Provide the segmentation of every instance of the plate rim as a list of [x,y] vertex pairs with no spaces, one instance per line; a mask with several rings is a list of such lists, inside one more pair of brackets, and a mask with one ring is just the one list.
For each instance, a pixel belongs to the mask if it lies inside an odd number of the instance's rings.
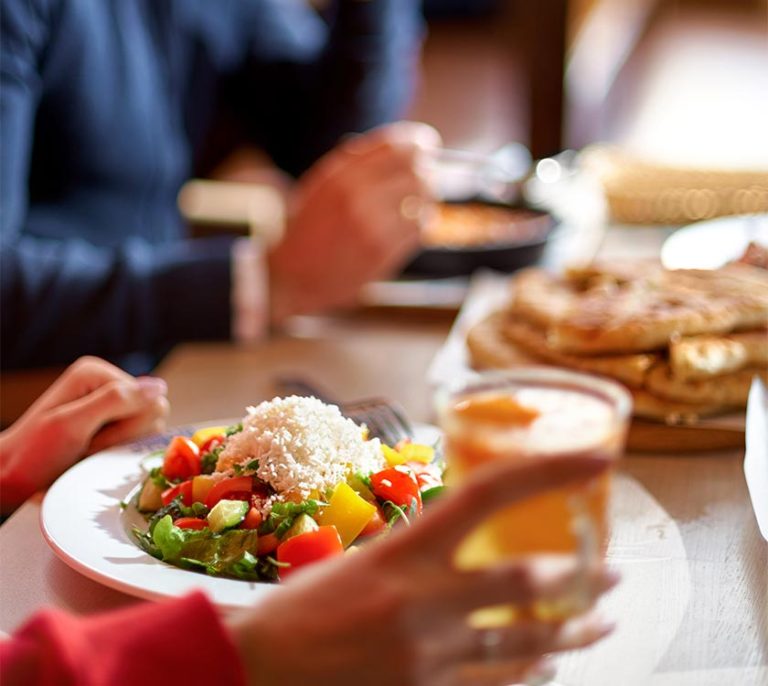
[[[675,256],[681,251],[676,247],[680,242],[684,244],[691,240],[691,236],[695,237],[700,232],[705,233],[717,230],[718,225],[736,224],[750,219],[764,221],[757,227],[768,232],[768,212],[751,212],[704,219],[678,227],[663,241],[659,255],[662,265],[667,269],[718,269],[728,262],[728,258],[717,266],[706,266],[681,263]],[[736,226],[732,231],[736,232]]]

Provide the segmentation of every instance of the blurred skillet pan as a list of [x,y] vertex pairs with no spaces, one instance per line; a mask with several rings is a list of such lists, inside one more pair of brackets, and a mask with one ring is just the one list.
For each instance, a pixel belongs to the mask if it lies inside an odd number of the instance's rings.
[[524,210],[532,215],[530,221],[537,223],[532,235],[518,240],[514,239],[502,242],[464,247],[448,246],[425,246],[414,257],[404,270],[404,275],[410,277],[436,278],[469,275],[479,268],[485,267],[504,272],[512,272],[523,267],[536,263],[541,257],[549,239],[556,227],[556,222],[551,214],[519,202],[509,204],[482,199],[473,198],[465,200],[450,200],[445,204],[478,204],[510,210]]

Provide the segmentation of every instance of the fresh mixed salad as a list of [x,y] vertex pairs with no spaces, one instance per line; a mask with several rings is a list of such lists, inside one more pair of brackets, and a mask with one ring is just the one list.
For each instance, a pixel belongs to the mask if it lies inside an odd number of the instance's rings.
[[383,534],[397,524],[407,525],[422,512],[424,505],[443,490],[442,466],[435,461],[435,447],[406,440],[390,447],[368,437],[366,429],[343,417],[338,409],[313,398],[294,397],[273,399],[249,410],[242,424],[202,428],[189,437],[175,436],[162,453],[162,465],[151,469],[133,503],[149,522],[146,530],[135,528],[133,534],[145,552],[176,566],[213,575],[256,581],[276,581],[315,561],[340,554],[372,537]]

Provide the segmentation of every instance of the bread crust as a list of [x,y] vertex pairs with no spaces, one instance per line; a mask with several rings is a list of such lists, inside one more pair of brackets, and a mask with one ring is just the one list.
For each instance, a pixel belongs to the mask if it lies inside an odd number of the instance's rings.
[[[529,323],[511,320],[508,312],[498,311],[491,314],[471,328],[466,339],[472,366],[477,369],[508,369],[531,364],[563,367],[596,374],[616,380],[627,386],[634,399],[633,416],[671,424],[694,423],[698,418],[716,415],[745,406],[752,378],[756,373],[768,382],[768,372],[764,369],[749,368],[735,373],[693,382],[686,382],[673,378],[669,364],[656,355],[617,356],[619,364],[609,358],[585,358],[553,352],[545,345],[536,348],[535,342],[543,340],[543,334]],[[632,382],[625,380],[628,375]]]
[[505,312],[495,312],[472,327],[469,331],[467,337],[467,345],[470,356],[470,364],[476,369],[511,368],[522,365],[540,363],[539,359],[526,353],[523,349],[515,345],[511,345],[503,334],[503,321],[506,317]]
[[745,407],[753,377],[758,376],[768,383],[768,371],[760,368],[748,368],[727,374],[696,380],[683,381],[675,377],[669,364],[663,361],[652,368],[646,376],[645,389],[657,397],[680,402],[721,405],[728,407]]
[[734,333],[722,336],[704,335],[684,338],[671,342],[669,348],[669,361],[673,376],[682,381],[692,381],[705,379],[737,371],[751,367],[762,369],[768,368],[768,329]]
[[541,270],[528,270],[515,279],[516,286],[511,306],[512,312],[544,329],[549,346],[564,353],[590,355],[647,352],[664,349],[677,337],[706,334],[724,334],[740,330],[764,328],[768,323],[768,273],[745,265],[733,265],[721,270],[663,270],[651,265],[633,270],[604,268],[596,265],[586,270],[573,270],[568,278],[557,278]]
[[632,387],[641,388],[648,370],[660,360],[660,355],[648,353],[622,354],[607,356],[578,356],[562,352],[548,345],[546,337],[542,331],[524,320],[507,317],[499,322],[504,336],[528,354],[535,355],[549,363],[560,365],[578,370],[612,377]]

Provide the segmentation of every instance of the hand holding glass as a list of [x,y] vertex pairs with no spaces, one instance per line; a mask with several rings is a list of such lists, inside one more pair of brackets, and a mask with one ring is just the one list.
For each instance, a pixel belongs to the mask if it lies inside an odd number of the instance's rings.
[[[507,372],[487,372],[445,387],[438,394],[438,416],[444,434],[448,484],[459,484],[473,471],[491,460],[533,460],[546,456],[579,456],[598,455],[616,459],[622,454],[631,403],[628,393],[619,385],[596,377],[548,368],[522,368]],[[610,476],[605,474],[588,482],[559,488],[503,509],[490,517],[467,537],[458,550],[456,564],[465,570],[489,567],[505,559],[535,554],[577,555],[584,571],[605,554],[608,533],[606,515]],[[471,623],[481,626],[500,626],[528,616],[541,620],[559,621],[587,610],[589,593],[581,593],[549,603],[538,602],[534,607],[496,607],[474,613]]]

